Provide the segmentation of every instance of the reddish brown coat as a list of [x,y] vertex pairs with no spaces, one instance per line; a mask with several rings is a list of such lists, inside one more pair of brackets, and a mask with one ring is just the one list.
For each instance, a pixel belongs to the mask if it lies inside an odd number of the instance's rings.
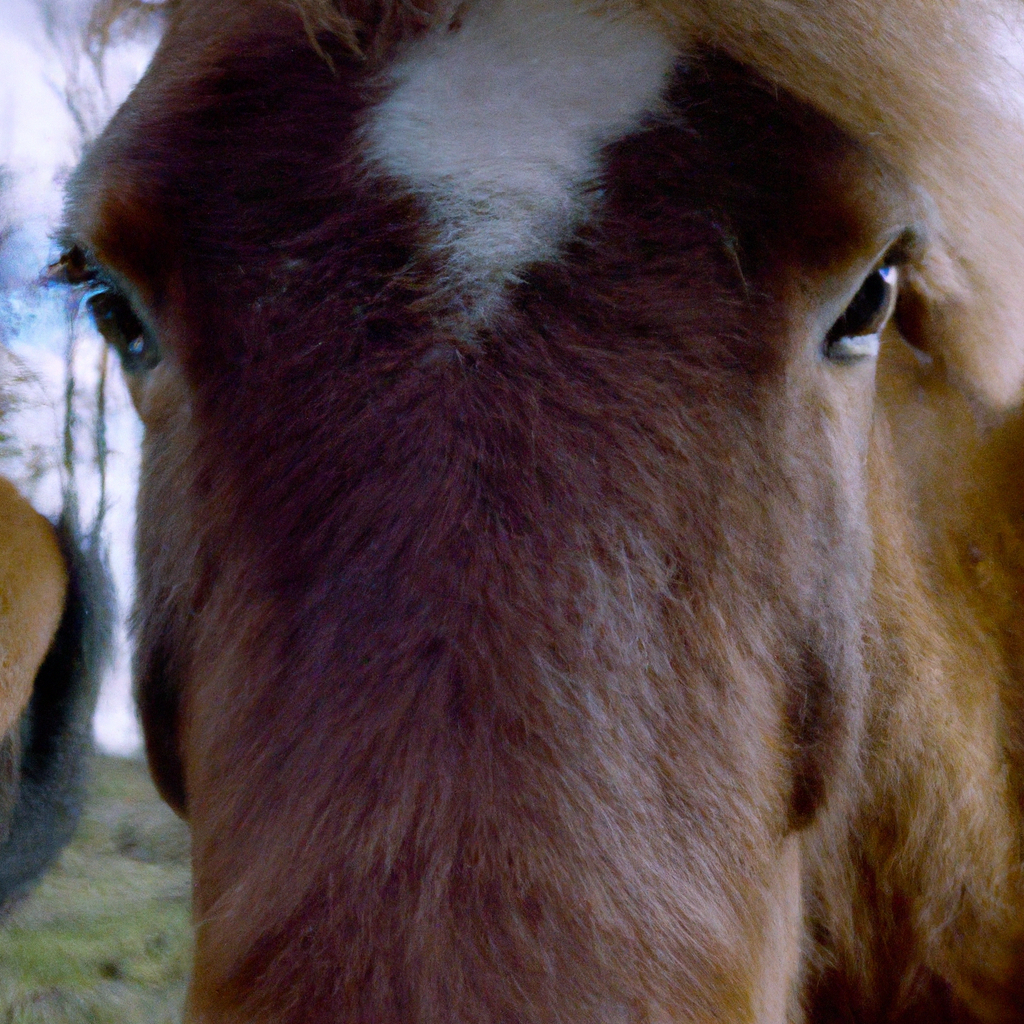
[[[458,34],[475,7],[301,4],[180,3],[151,71],[84,163],[72,188],[69,242],[132,301],[163,361],[132,381],[147,431],[140,509],[136,672],[153,773],[193,826],[197,946],[189,1019],[206,1024],[435,1021],[1020,1020],[1024,1003],[1024,889],[1022,883],[1021,519],[1019,390],[1024,357],[1013,315],[1021,295],[1004,259],[1021,248],[1022,196],[1008,192],[1020,139],[979,145],[1002,115],[988,100],[983,21],[996,7],[914,2],[892,21],[879,4],[641,4],[593,17],[654,18],[681,53],[662,103],[601,152],[595,206],[552,257],[523,268],[496,314],[474,318],[449,282],[430,201],[371,160],[366,120],[390,89],[388,71],[425,32]],[[901,263],[904,290],[878,359],[843,366],[823,358],[823,337],[880,259]],[[935,53],[949,58],[942,84],[924,64]],[[864,91],[863,74],[895,76]]]

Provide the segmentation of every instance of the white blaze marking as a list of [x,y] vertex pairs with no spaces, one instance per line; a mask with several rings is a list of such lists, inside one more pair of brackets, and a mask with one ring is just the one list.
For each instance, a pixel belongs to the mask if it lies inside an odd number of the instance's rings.
[[550,258],[586,217],[595,199],[600,147],[639,128],[644,113],[656,107],[674,63],[676,51],[653,27],[640,21],[583,11],[571,0],[483,0],[472,6],[458,30],[436,32],[415,42],[390,71],[391,92],[372,112],[365,129],[369,159],[426,200],[445,279],[439,282],[466,311],[470,327],[482,323],[529,263]]

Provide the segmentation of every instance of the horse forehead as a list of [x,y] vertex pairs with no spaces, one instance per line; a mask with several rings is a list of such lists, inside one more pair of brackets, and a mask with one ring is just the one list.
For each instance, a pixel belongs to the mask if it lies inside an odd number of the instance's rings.
[[[487,0],[467,5],[452,23],[438,26],[402,44],[384,67],[369,71],[374,99],[365,109],[358,139],[337,140],[389,183],[420,198],[448,285],[479,307],[526,265],[551,257],[594,208],[602,147],[637,130],[658,104],[670,81],[679,49],[648,19],[636,13],[597,11],[574,0]],[[119,207],[135,172],[122,158],[173,110],[187,104],[195,83],[210,75],[219,54],[231,52],[260,30],[259,17],[230,0],[194,0],[186,5],[150,72],[96,149],[79,170],[71,193],[79,197],[70,222],[88,234],[93,221],[101,221],[111,185]],[[294,19],[295,45],[309,45],[298,20]],[[173,165],[176,158],[168,151],[156,161]]]
[[[466,6],[455,19],[403,42],[384,66],[355,63],[336,79],[338,103],[353,112],[354,121],[341,118],[331,157],[339,166],[339,200],[345,196],[342,180],[380,180],[370,189],[392,198],[404,190],[418,201],[401,212],[411,221],[415,266],[430,269],[432,304],[446,327],[470,345],[490,327],[530,268],[558,259],[589,219],[601,220],[607,190],[631,171],[615,164],[619,144],[640,136],[654,143],[658,127],[670,124],[690,135],[689,93],[678,82],[701,64],[701,51],[665,32],[642,14],[581,4],[576,0],[484,0]],[[250,43],[266,61],[261,74],[239,77],[244,89],[275,91],[274,62],[298,46],[308,59],[288,88],[295,90],[304,73],[331,81],[329,62],[317,58],[298,18],[277,14],[265,25],[252,9],[241,12],[228,0],[194,0],[183,9],[199,11],[211,26],[210,36],[175,25],[143,82],[80,167],[69,191],[68,237],[83,239],[97,258],[139,287],[162,276],[174,251],[164,220],[167,206],[202,205],[201,194],[179,182],[200,168],[187,144],[193,131],[216,161],[237,161],[244,147],[218,151],[191,111],[192,104],[214,102],[225,66],[233,69]],[[712,102],[711,123],[735,116],[755,147],[786,148],[787,168],[814,164],[823,152],[855,154],[848,138],[819,137],[829,121],[825,117],[776,141],[753,127],[748,104],[762,113],[772,108],[769,92],[745,80],[732,100]],[[890,218],[882,189],[836,189],[837,175],[814,172],[803,183],[825,203],[823,225],[873,234],[875,221]],[[720,197],[743,222],[751,201],[774,208],[794,205],[793,195],[777,196],[760,168],[745,191]],[[679,132],[659,144],[663,168],[673,166]],[[254,159],[281,152],[259,134],[250,143]],[[270,107],[294,143],[296,115]],[[332,90],[316,86],[312,107],[321,111]],[[728,178],[750,173],[729,164],[721,169]],[[225,16],[214,32],[210,14],[224,10]],[[645,161],[646,173],[654,172],[659,161]],[[840,206],[854,218],[837,218]],[[277,193],[260,200],[272,206]],[[850,181],[864,177],[854,167]]]
[[423,199],[446,283],[477,316],[485,316],[494,296],[528,264],[553,256],[560,242],[586,219],[596,196],[601,147],[636,130],[664,94],[676,57],[675,48],[648,22],[584,11],[572,0],[510,2],[501,0],[472,7],[456,26],[418,38],[388,69],[385,96],[368,111],[365,126],[366,154],[373,165]]

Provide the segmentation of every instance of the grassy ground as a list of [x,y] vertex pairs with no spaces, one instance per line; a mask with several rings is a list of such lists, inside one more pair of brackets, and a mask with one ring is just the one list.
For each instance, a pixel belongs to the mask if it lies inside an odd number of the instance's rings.
[[190,958],[188,831],[158,799],[141,762],[99,756],[95,762],[92,795],[76,839],[37,889],[0,927],[0,1024],[174,1024],[179,1020]]

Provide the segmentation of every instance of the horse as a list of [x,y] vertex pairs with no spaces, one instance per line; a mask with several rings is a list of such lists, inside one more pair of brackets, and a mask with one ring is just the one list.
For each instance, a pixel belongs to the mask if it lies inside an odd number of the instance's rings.
[[67,514],[55,527],[34,510],[8,479],[0,477],[0,915],[6,915],[26,896],[72,838],[82,812],[91,750],[91,721],[110,642],[111,586],[100,551],[83,543]]
[[175,0],[152,65],[70,180],[59,276],[82,289],[98,328],[118,353],[145,431],[138,511],[134,675],[151,771],[164,798],[191,824],[195,954],[185,1018],[193,1024],[325,1024],[329,1022],[1024,1021],[1024,426],[1023,141],[1011,36],[1018,9],[997,0],[592,0]]
[[[0,592],[4,614],[0,622],[0,648],[4,653],[0,678],[0,733],[3,737],[3,770],[5,781],[10,779],[16,763],[15,749],[18,738],[13,730],[29,702],[34,680],[57,631],[67,592],[67,573],[53,527],[24,500],[10,481],[0,477]],[[3,795],[8,801],[14,792],[8,781]],[[7,805],[3,827],[8,824],[12,807]]]

